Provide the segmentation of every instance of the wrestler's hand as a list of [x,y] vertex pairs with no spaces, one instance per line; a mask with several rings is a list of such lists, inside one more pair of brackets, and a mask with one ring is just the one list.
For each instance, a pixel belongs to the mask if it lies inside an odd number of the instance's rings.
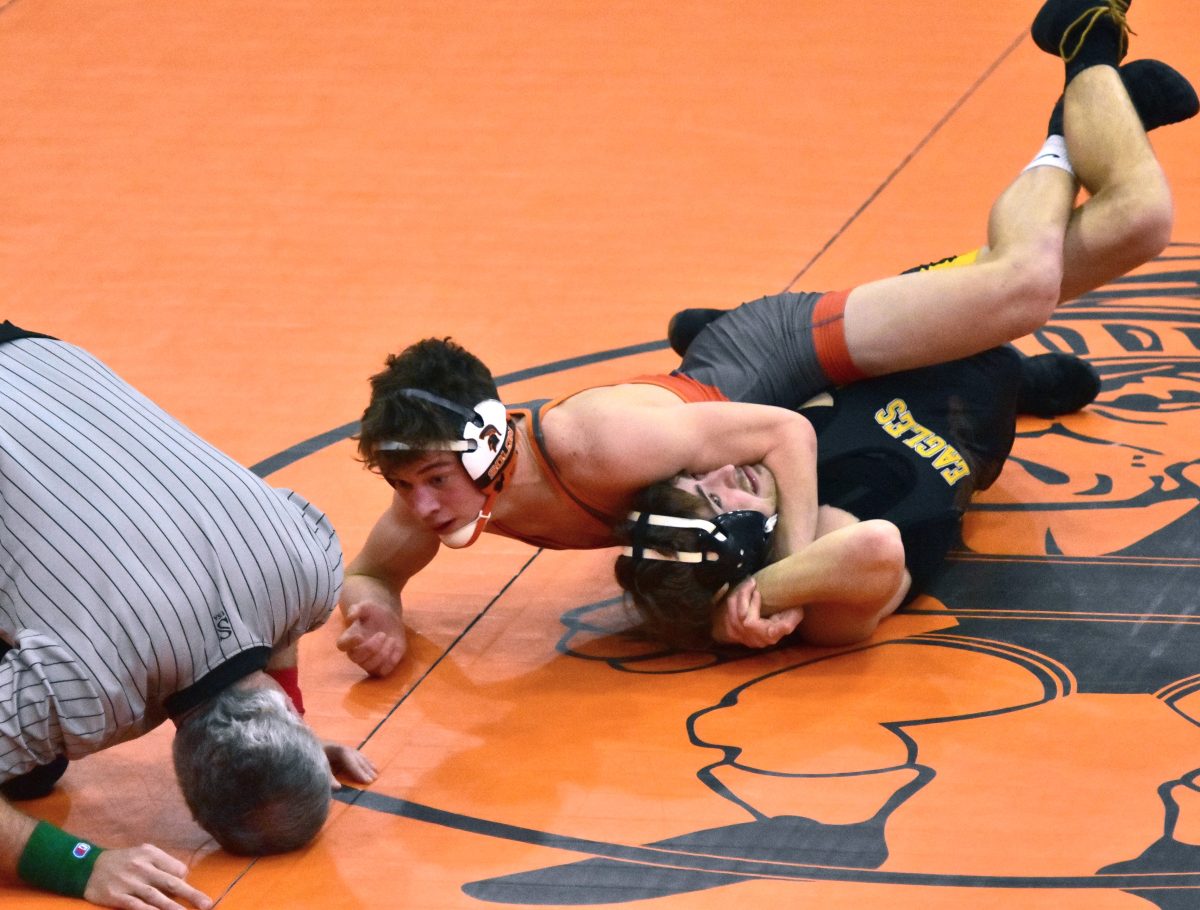
[[730,591],[718,605],[713,620],[712,633],[715,641],[728,644],[739,644],[752,648],[764,648],[775,644],[785,636],[795,630],[803,618],[803,609],[798,607],[784,610],[767,617],[761,616],[761,597],[752,578],[748,578]]
[[208,897],[184,881],[189,869],[185,864],[152,845],[145,844],[132,848],[105,850],[97,858],[84,894],[85,901],[102,906],[130,910],[183,910],[187,907],[209,910],[214,904]]
[[351,660],[372,676],[382,677],[393,671],[406,653],[406,637],[403,623],[395,611],[388,606],[371,600],[364,600],[351,606],[344,611],[348,625],[337,641],[337,648],[346,653]]
[[357,749],[331,741],[323,741],[324,750],[330,764],[331,771],[334,776],[331,784],[333,789],[341,789],[336,776],[343,776],[357,783],[368,784],[374,781],[378,775],[378,771],[372,762]]

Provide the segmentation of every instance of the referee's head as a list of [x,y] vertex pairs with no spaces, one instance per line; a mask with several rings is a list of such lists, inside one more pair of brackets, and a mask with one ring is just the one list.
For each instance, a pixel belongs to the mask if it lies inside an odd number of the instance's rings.
[[234,684],[181,720],[173,744],[174,765],[181,788],[194,818],[226,851],[241,855],[265,855],[295,850],[312,841],[323,825],[330,808],[331,773],[324,749],[314,733],[289,707],[284,694],[273,688],[258,688]]

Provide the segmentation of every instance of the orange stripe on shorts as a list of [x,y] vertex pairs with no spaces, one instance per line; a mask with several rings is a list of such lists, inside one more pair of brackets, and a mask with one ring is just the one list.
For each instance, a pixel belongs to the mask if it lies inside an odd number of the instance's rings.
[[818,362],[830,381],[835,384],[842,384],[866,378],[868,374],[861,371],[853,362],[845,340],[844,319],[844,310],[850,290],[828,292],[818,300],[813,310],[813,342]]

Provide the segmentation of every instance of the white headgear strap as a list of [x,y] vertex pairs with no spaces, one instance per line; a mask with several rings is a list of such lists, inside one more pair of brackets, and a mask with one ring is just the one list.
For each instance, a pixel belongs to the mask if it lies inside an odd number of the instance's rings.
[[[742,578],[760,568],[766,561],[771,537],[777,522],[777,515],[767,516],[752,510],[736,510],[720,514],[712,520],[680,517],[657,513],[631,512],[628,517],[633,524],[632,545],[623,549],[622,555],[638,560],[645,559],[697,564],[716,561],[720,570]],[[678,546],[673,552],[661,552],[645,541],[644,531],[648,526],[700,531],[691,547]]]
[[400,394],[427,401],[462,418],[463,424],[460,430],[461,439],[412,444],[398,440],[384,440],[376,444],[376,451],[453,451],[461,453],[461,461],[468,475],[484,490],[499,478],[511,452],[514,441],[512,428],[504,404],[496,399],[484,400],[471,409],[422,389],[408,388],[400,390]]
[[493,506],[507,472],[515,462],[515,431],[503,403],[495,399],[484,400],[471,409],[421,389],[410,388],[399,390],[402,395],[427,401],[462,418],[461,439],[438,441],[416,445],[397,440],[383,440],[376,445],[377,451],[452,451],[461,453],[461,462],[468,475],[486,495],[485,501],[476,519],[447,534],[439,536],[443,543],[452,548],[465,548],[477,540],[491,516]]
[[[712,521],[701,519],[693,519],[655,513],[645,513],[645,523],[650,526],[700,530],[712,535],[719,540],[724,540],[725,536]],[[686,563],[699,563],[706,560],[715,561],[720,557],[713,550],[703,551],[678,551],[674,553],[664,553],[648,548],[639,548],[641,553],[635,553],[635,548],[631,546],[622,548],[622,555],[641,558]],[[643,517],[643,513],[635,511],[628,515],[629,520],[636,523]]]

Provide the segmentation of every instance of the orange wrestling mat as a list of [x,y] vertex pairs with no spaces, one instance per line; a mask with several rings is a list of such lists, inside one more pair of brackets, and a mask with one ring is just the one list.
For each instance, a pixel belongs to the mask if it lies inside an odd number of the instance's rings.
[[[681,306],[729,306],[768,292],[838,288],[979,245],[989,202],[1039,149],[1062,70],[1026,37],[1039,2],[741,3],[370,0],[320,4],[218,0],[9,0],[0,4],[4,136],[0,143],[0,317],[81,344],[229,454],[327,509],[353,556],[390,493],[354,461],[349,436],[383,356],[422,336],[450,334],[488,361],[512,403],[675,365],[662,340],[668,317]],[[609,552],[544,552],[490,536],[467,552],[443,552],[406,594],[412,656],[392,678],[369,681],[333,648],[340,620],[304,640],[300,670],[311,722],[328,736],[361,744],[382,774],[366,792],[344,792],[321,839],[301,853],[251,863],[222,854],[189,819],[169,768],[169,730],[74,764],[56,794],[26,808],[102,844],[156,843],[192,865],[191,880],[228,910],[622,905],[651,908],[1187,908],[1200,906],[1200,462],[1200,129],[1194,121],[1152,136],[1177,195],[1176,242],[1150,267],[1070,306],[1020,347],[1080,352],[1101,370],[1105,391],[1088,411],[1056,422],[1023,419],[1012,462],[967,519],[965,542],[936,586],[865,645],[842,652],[790,647],[733,660],[655,653],[624,636]],[[1132,7],[1133,57],[1159,57],[1200,79],[1200,3],[1140,0]],[[75,904],[0,886],[0,906],[39,910]]]

